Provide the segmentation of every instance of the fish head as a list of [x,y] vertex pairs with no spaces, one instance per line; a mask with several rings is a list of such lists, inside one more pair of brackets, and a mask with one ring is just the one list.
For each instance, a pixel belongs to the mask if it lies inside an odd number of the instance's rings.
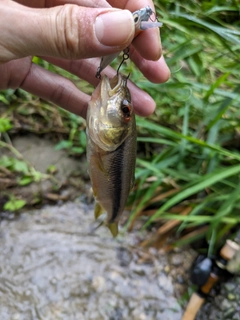
[[115,151],[123,142],[131,132],[131,124],[134,119],[133,107],[131,103],[131,98],[130,93],[127,87],[127,78],[121,74],[117,74],[114,78],[110,79],[106,76],[103,76],[98,86],[95,90],[89,103],[87,115],[87,134],[95,144],[105,151]]

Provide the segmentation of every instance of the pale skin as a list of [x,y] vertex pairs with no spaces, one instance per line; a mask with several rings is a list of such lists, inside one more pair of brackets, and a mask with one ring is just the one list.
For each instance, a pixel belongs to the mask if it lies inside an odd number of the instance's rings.
[[[128,10],[132,12],[149,5],[154,11],[154,6],[151,0],[112,0],[108,1],[102,0],[73,0],[69,1],[59,0],[21,0],[16,2],[8,0],[0,0],[0,90],[11,88],[20,88],[81,116],[85,118],[88,103],[90,96],[81,91],[68,79],[48,71],[33,63],[32,56],[38,56],[74,74],[95,86],[100,82],[95,76],[99,61],[98,57],[121,51],[132,43],[130,56],[132,60],[149,81],[156,83],[161,83],[168,80],[170,73],[162,54],[159,32],[157,28],[147,30],[141,33],[134,40],[134,22],[131,14]],[[149,95],[129,81],[129,88],[131,92],[134,109],[136,113],[142,116],[149,116],[155,110],[155,102]],[[108,66],[103,73],[112,78],[117,72]]]

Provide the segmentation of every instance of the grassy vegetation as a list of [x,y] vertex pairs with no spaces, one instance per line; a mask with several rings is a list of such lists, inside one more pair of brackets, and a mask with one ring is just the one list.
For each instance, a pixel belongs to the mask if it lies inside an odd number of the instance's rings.
[[[146,80],[132,64],[128,62],[123,72],[131,72],[131,80],[150,93],[157,103],[156,112],[148,119],[137,118],[138,132],[138,156],[136,172],[136,186],[129,200],[133,210],[127,227],[131,229],[137,218],[142,220],[145,227],[152,228],[154,236],[145,241],[160,247],[169,235],[177,234],[174,244],[179,245],[204,237],[209,245],[209,253],[213,252],[217,245],[221,245],[225,236],[234,237],[234,231],[240,221],[239,211],[240,207],[240,154],[239,150],[240,110],[240,1],[190,1],[184,3],[164,0],[155,1],[158,19],[164,23],[161,32],[164,54],[172,73],[171,79],[165,84],[155,85]],[[36,133],[57,132],[59,139],[58,148],[65,148],[72,154],[80,154],[85,152],[84,122],[80,118],[63,111],[20,91],[14,92],[10,90],[0,93],[0,101],[11,106],[4,114],[0,123],[0,132],[2,132],[3,143],[7,143],[9,130],[15,130],[18,117],[25,117],[25,129]],[[89,93],[92,89],[82,83],[77,84]],[[45,68],[54,68],[46,63]],[[42,105],[41,109],[37,108],[40,102]],[[53,130],[52,122],[56,123]]]
[[173,1],[156,1],[157,14],[163,25],[161,30],[162,42],[165,56],[173,77],[165,84],[156,86],[146,81],[133,67],[131,79],[142,88],[148,91],[157,103],[157,110],[151,118],[138,120],[140,155],[137,162],[136,176],[138,184],[131,201],[136,206],[129,223],[130,229],[137,216],[141,215],[145,223],[144,227],[155,225],[155,235],[149,242],[161,246],[163,241],[173,230],[181,236],[175,244],[182,244],[204,236],[208,242],[210,253],[224,236],[230,236],[228,232],[238,225],[240,221],[239,211],[240,207],[240,155],[239,151],[240,107],[240,27],[240,5],[238,1],[192,1],[184,4]]

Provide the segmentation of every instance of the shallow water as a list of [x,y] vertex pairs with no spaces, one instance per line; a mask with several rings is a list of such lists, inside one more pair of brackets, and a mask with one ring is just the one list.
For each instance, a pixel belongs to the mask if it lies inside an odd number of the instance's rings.
[[108,229],[101,227],[94,234],[90,232],[93,215],[92,207],[82,204],[69,203],[59,207],[55,206],[32,212],[24,213],[18,218],[8,219],[3,219],[0,226],[0,244],[1,248],[0,263],[0,320],[7,320],[51,320],[65,319],[70,320],[156,320],[160,319],[169,320],[181,320],[181,310],[173,294],[172,280],[165,275],[162,262],[165,258],[157,255],[144,252],[136,246],[137,236],[133,233],[114,239],[110,236]]

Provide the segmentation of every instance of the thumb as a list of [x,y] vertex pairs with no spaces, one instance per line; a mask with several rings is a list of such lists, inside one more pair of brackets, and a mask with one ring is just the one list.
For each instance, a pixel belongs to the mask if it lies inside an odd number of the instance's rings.
[[0,35],[0,62],[5,62],[14,59],[20,58],[31,55],[41,55],[71,59],[76,59],[94,57],[106,55],[122,50],[130,44],[134,36],[135,29],[134,24],[133,17],[130,11],[105,8],[101,9],[97,8],[88,8],[70,4],[46,9],[39,9],[31,8],[20,5],[13,1],[1,1],[0,6],[0,12],[1,16],[0,25],[0,30],[5,30]]

